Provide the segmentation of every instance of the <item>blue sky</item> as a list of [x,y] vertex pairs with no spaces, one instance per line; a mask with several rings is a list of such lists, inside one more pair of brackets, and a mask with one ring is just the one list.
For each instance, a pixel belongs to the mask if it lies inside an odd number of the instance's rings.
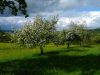
[[40,15],[44,17],[48,17],[56,15],[60,15],[59,16],[58,26],[60,29],[67,28],[71,20],[77,22],[82,21],[80,20],[86,21],[87,28],[88,27],[92,28],[96,28],[100,27],[100,0],[26,0],[27,4],[28,4],[28,8],[27,9],[30,16],[31,17],[26,18],[25,19],[23,15],[19,16],[13,16],[9,15],[9,10],[6,10],[6,13],[3,15],[1,15],[0,20],[0,25],[5,25],[7,28],[7,24],[9,26],[18,25],[19,27],[23,25],[26,22],[32,20],[34,20],[34,18],[36,15]]

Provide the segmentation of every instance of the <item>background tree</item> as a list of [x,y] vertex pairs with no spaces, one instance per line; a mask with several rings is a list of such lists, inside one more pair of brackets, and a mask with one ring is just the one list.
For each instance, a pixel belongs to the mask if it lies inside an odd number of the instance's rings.
[[84,44],[88,44],[88,41],[89,43],[91,39],[91,35],[88,31],[88,30],[85,25],[86,25],[84,21],[81,23],[79,23],[71,22],[69,26],[69,30],[66,30],[64,33],[64,35],[66,39],[68,47],[69,49],[69,45],[72,43],[77,43],[81,45],[81,44],[86,45]]
[[28,17],[27,10],[26,11],[27,5],[25,1],[26,0],[0,0],[0,13],[3,14],[4,13],[4,9],[5,11],[7,7],[11,12],[11,14],[16,16],[17,15],[19,11],[23,12],[21,13],[25,15],[25,17]]
[[73,43],[78,44],[80,44],[81,40],[81,37],[77,34],[73,32],[68,32],[67,37],[68,47],[69,49],[69,45]]
[[69,27],[73,29],[71,30],[76,33],[76,34],[80,36],[81,40],[80,39],[81,43],[79,44],[85,45],[89,45],[89,44],[91,40],[91,33],[90,33],[88,28],[87,30],[86,24],[85,20],[84,22],[83,20],[82,23],[71,23],[74,24]]
[[63,31],[56,31],[55,36],[53,40],[53,43],[58,47],[60,45],[64,45],[65,43],[65,37],[63,35]]

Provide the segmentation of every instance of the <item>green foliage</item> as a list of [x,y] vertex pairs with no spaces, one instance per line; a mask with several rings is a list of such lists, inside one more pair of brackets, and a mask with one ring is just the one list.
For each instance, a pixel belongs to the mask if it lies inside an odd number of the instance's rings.
[[16,16],[17,15],[19,11],[23,12],[21,13],[25,15],[25,17],[28,17],[27,10],[26,12],[27,5],[25,1],[26,0],[0,0],[0,13],[3,14],[5,12],[3,11],[7,9],[5,8],[10,8],[11,14]]
[[64,45],[65,43],[65,39],[63,35],[63,32],[61,31],[56,31],[55,36],[53,40],[53,42],[56,46],[60,45]]
[[58,19],[56,17],[52,17],[51,20],[47,20],[42,18],[43,17],[38,16],[37,15],[34,21],[34,22],[27,23],[24,27],[25,28],[23,28],[19,31],[15,32],[12,36],[12,38],[13,36],[12,41],[15,41],[17,43],[27,47],[31,47],[40,46],[41,47],[42,46],[43,47],[47,44],[52,41],[55,35],[56,30],[56,26]]
[[77,42],[80,41],[81,43],[81,44],[85,45],[89,45],[89,44],[91,40],[91,36],[92,38],[91,34],[86,27],[84,22],[83,22],[80,24],[72,22],[71,21],[70,28],[71,29],[69,29],[72,36],[73,37],[75,38],[72,40]]
[[96,36],[92,38],[94,39],[92,41],[97,44],[100,44],[100,36]]

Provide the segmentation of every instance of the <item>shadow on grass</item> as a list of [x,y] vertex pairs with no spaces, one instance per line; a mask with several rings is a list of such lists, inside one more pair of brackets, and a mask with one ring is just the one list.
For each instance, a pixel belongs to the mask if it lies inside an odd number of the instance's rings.
[[84,49],[80,49],[70,48],[65,52],[82,52],[89,51],[86,49],[82,50]]
[[[68,73],[79,70],[81,71],[80,75],[93,75],[96,71],[100,70],[100,64],[99,59],[100,61],[100,55],[96,56],[92,55],[82,56],[74,56],[62,55],[58,55],[57,56],[58,52],[54,52],[54,54],[53,55],[49,55],[53,53],[52,52],[49,54],[48,53],[44,56],[39,57],[41,58],[31,59],[16,60],[8,62],[0,63],[0,75],[7,75],[5,74],[14,75],[56,75],[54,74],[58,75],[55,73],[48,73],[47,70],[58,69],[65,71],[67,73]],[[48,57],[45,57],[46,56]]]
[[[79,71],[79,70],[81,71],[80,75],[93,75],[96,71],[100,70],[100,65],[99,63],[100,55],[96,56],[95,55],[79,56],[73,56],[63,55],[59,55],[59,53],[71,52],[75,51],[73,52],[83,52],[88,50],[84,50],[76,49],[72,47],[72,48],[67,49],[63,48],[61,50],[57,51],[58,50],[54,51],[45,53],[44,56],[35,55],[36,56],[40,57],[38,58],[29,59],[17,60],[1,63],[0,64],[0,75],[58,75],[57,72],[53,71],[52,73],[48,72],[49,70],[58,69],[62,70],[67,73],[70,73],[75,71]],[[34,57],[34,54],[33,56]]]
[[85,45],[82,47],[91,48],[94,46],[90,45]]
[[[86,49],[84,50],[75,48],[71,47],[73,48],[62,48],[58,50],[54,50],[53,52],[53,50],[49,52],[45,52],[44,55],[49,56],[53,56],[57,55],[61,53],[63,54],[64,53],[73,52],[77,53],[75,52],[80,52],[78,53],[89,51]],[[40,55],[40,54],[39,53],[39,55]]]

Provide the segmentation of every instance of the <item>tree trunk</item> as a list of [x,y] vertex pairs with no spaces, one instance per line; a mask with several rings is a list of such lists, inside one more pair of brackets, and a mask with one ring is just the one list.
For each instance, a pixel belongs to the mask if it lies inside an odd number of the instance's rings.
[[69,43],[67,44],[68,46],[69,49]]
[[58,43],[56,46],[58,47]]
[[82,46],[81,42],[80,41],[80,46]]
[[43,55],[44,54],[43,50],[43,46],[40,46],[41,53],[39,54]]

